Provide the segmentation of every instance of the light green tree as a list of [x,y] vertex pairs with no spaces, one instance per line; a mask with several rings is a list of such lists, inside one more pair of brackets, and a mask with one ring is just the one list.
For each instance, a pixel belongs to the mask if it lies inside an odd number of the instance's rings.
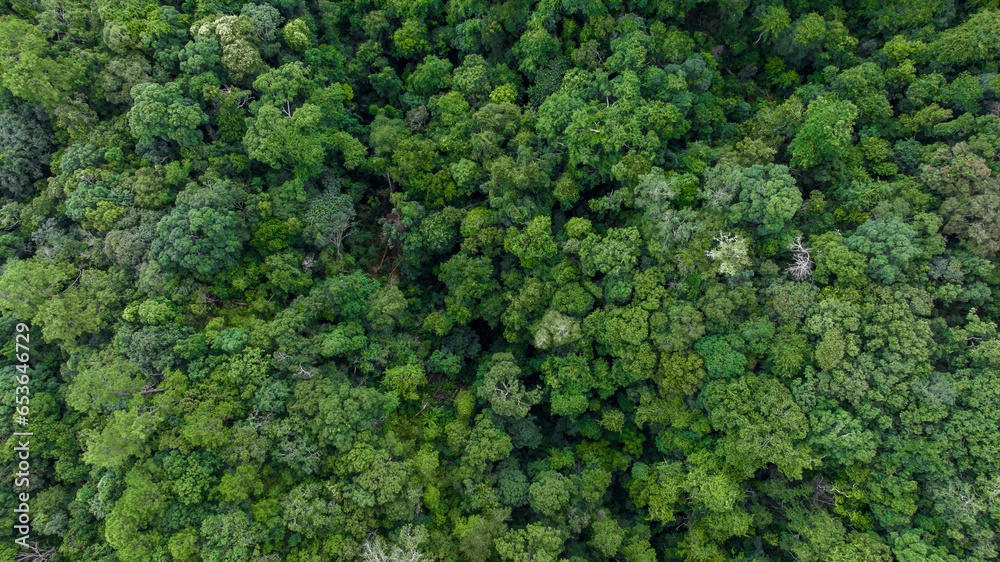
[[531,268],[539,266],[546,260],[556,255],[558,251],[552,237],[551,228],[551,216],[542,215],[530,220],[523,230],[518,230],[512,227],[508,229],[504,244],[505,249],[519,257],[522,267]]
[[300,18],[288,22],[284,27],[282,31],[282,36],[286,44],[292,49],[296,51],[302,52],[311,46],[310,33],[307,24]]
[[980,10],[964,23],[942,32],[930,46],[930,51],[937,54],[937,58],[942,64],[953,65],[964,65],[974,62],[986,64],[1000,57],[1000,12],[996,8]]
[[311,104],[304,104],[289,115],[277,107],[269,105],[260,108],[255,118],[250,121],[249,127],[243,141],[250,157],[278,169],[285,167],[300,173],[315,173],[325,158],[324,133],[320,127],[321,113],[320,108]]
[[221,63],[228,73],[231,80],[236,83],[245,84],[249,78],[258,74],[265,66],[259,52],[251,42],[257,31],[254,20],[248,15],[214,15],[193,23],[190,29],[192,37],[216,37],[222,49]]
[[749,254],[748,243],[746,239],[737,234],[725,233],[713,238],[717,243],[716,247],[705,254],[718,264],[717,269],[720,274],[733,276],[752,264]]
[[502,537],[495,539],[495,544],[501,560],[512,562],[556,562],[563,549],[565,538],[562,532],[547,526],[536,524],[529,524],[523,529],[512,530]]
[[791,162],[793,166],[806,169],[847,157],[855,121],[858,115],[858,108],[852,102],[840,100],[832,96],[822,96],[809,103],[803,124],[788,147],[792,157]]
[[49,44],[38,29],[26,21],[13,16],[0,16],[0,85],[15,95],[31,103],[40,104],[50,111],[69,97],[69,93],[81,76],[85,68],[86,59],[81,56],[74,58],[54,59],[48,55]]
[[555,471],[549,470],[540,473],[530,487],[529,492],[529,502],[533,510],[542,516],[552,518],[563,512],[569,505],[572,485],[570,479]]

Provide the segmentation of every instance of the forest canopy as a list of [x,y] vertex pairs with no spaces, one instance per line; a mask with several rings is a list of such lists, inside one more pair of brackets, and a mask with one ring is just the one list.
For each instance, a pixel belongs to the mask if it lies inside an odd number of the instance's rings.
[[[6,335],[0,369],[1,559],[40,562],[606,561],[983,562],[1000,559],[1000,312],[991,293],[1000,280],[1000,10],[996,1],[520,0],[0,0],[0,325]],[[30,479],[14,480],[23,459],[23,431],[30,431]],[[30,504],[30,534],[17,529],[20,503]]]

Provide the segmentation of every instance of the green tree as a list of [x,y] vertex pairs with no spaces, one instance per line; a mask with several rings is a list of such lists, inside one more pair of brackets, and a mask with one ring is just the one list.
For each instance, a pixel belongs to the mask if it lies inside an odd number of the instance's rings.
[[263,493],[264,489],[257,467],[250,465],[241,465],[223,475],[218,486],[218,494],[223,501],[235,504],[240,504],[251,496],[257,497]]
[[69,388],[66,400],[67,405],[80,412],[96,411],[103,412],[115,410],[134,395],[138,395],[146,384],[144,378],[136,365],[105,352],[98,356],[91,356],[86,358],[82,367]]
[[[113,103],[122,104],[134,102],[131,91],[134,86],[151,80],[150,73],[152,68],[147,58],[137,55],[133,55],[126,58],[115,58],[108,63],[101,72],[99,81],[104,98]],[[201,72],[192,72],[197,75]]]
[[418,398],[417,389],[421,386],[426,383],[426,376],[422,365],[415,364],[396,367],[386,370],[383,379],[383,384],[402,398],[414,400]]
[[290,21],[285,25],[282,31],[282,36],[284,41],[292,50],[300,52],[304,51],[309,48],[312,42],[310,38],[311,34],[307,25],[303,19],[300,18]]
[[450,88],[452,84],[452,75],[453,65],[446,59],[441,59],[433,55],[427,55],[405,82],[407,92],[425,98]]
[[276,69],[270,70],[258,76],[253,83],[253,87],[260,95],[260,103],[273,105],[279,108],[287,116],[291,116],[293,112],[293,106],[297,106],[313,84],[309,78],[308,69],[300,62],[296,61],[282,65]]
[[772,39],[791,25],[790,14],[786,8],[774,5],[767,7],[766,11],[760,16],[758,16],[761,25],[753,30],[762,32],[758,37],[758,41],[768,34]]
[[203,136],[198,127],[208,122],[208,117],[194,101],[183,96],[180,86],[174,81],[164,86],[156,83],[148,83],[138,84],[132,88],[130,95],[135,101],[128,114],[130,130],[141,143],[149,144],[158,138],[177,142],[181,147],[192,147],[202,142]]
[[949,84],[942,87],[935,100],[944,105],[953,107],[958,113],[978,113],[981,107],[981,102],[985,90],[978,77],[964,71]]
[[478,562],[484,562],[496,556],[494,544],[495,539],[502,536],[507,532],[508,528],[504,521],[510,516],[510,509],[491,510],[486,511],[483,515],[473,515],[457,523],[453,534],[459,539],[459,551],[470,560]]
[[478,310],[491,294],[499,290],[499,285],[493,276],[494,269],[490,259],[483,257],[472,257],[464,253],[460,253],[453,256],[440,267],[439,279],[449,288],[445,298],[446,314],[453,324],[465,324],[477,316]]
[[560,514],[568,507],[570,500],[571,483],[570,479],[555,471],[548,470],[540,473],[530,487],[529,492],[529,503],[534,511],[545,517],[553,518]]
[[537,524],[528,524],[526,528],[508,531],[503,537],[495,539],[495,544],[501,560],[513,562],[525,562],[529,561],[542,562],[556,562],[563,549],[565,538],[562,533],[552,528]]
[[214,15],[193,23],[191,27],[191,35],[195,37],[216,37],[222,49],[221,63],[228,73],[231,81],[245,85],[247,79],[258,74],[265,66],[256,47],[251,43],[256,31],[255,21],[248,15]]
[[322,249],[331,245],[335,247],[339,256],[345,236],[349,235],[355,223],[355,210],[351,197],[328,188],[321,194],[310,201],[305,218],[306,227],[304,234],[314,243],[316,247]]
[[705,376],[704,361],[696,354],[689,351],[679,351],[669,354],[661,354],[659,368],[655,378],[660,390],[663,395],[674,393],[681,393],[690,395],[695,393],[701,379]]
[[508,229],[504,244],[506,250],[519,257],[522,267],[527,269],[537,267],[550,258],[555,256],[558,251],[552,237],[551,230],[551,217],[544,215],[531,219],[522,231],[512,228]]
[[195,274],[206,279],[235,264],[241,248],[248,237],[244,225],[234,209],[238,194],[222,184],[208,188],[190,184],[187,188],[178,195],[175,208],[158,223],[156,229],[157,237],[151,245],[150,252],[165,269]]
[[60,341],[69,349],[74,348],[76,338],[85,333],[95,333],[105,326],[107,316],[117,304],[119,298],[117,282],[106,272],[94,269],[79,269],[74,276],[72,265],[48,265],[31,259],[9,261],[0,278],[0,310],[24,320],[33,320],[43,327],[42,336],[48,342]]
[[0,111],[0,188],[4,194],[19,199],[24,199],[33,193],[32,184],[48,172],[48,157],[54,138],[46,125],[48,120],[40,108],[23,105],[12,111],[6,110]]
[[276,32],[281,24],[284,20],[279,11],[274,6],[267,4],[263,4],[247,3],[242,6],[240,15],[249,17],[254,26],[257,39],[264,42],[270,42],[274,41]]
[[317,172],[325,156],[324,133],[320,126],[321,114],[320,108],[311,104],[304,104],[289,115],[277,107],[266,105],[259,109],[255,118],[251,120],[243,142],[250,157],[277,169],[285,167],[299,174],[312,174]]
[[944,147],[935,152],[931,163],[921,165],[921,177],[927,185],[946,197],[940,209],[945,221],[943,232],[960,236],[972,252],[981,257],[992,258],[1000,248],[1000,216],[994,210],[1000,196],[999,183],[991,178],[992,174],[984,159],[971,151],[966,143],[959,143],[950,148]]
[[944,31],[930,44],[930,51],[937,54],[938,61],[947,65],[966,65],[972,62],[987,64],[995,60],[997,56],[1000,33],[1000,13],[995,9],[983,9],[961,24],[950,29]]
[[73,267],[69,264],[49,264],[33,259],[26,260],[11,260],[6,263],[0,279],[0,305],[5,313],[24,320],[32,319],[46,300],[58,294],[73,277]]
[[773,462],[781,472],[793,478],[799,478],[811,459],[810,451],[803,441],[807,434],[808,420],[787,389],[775,380],[762,380],[752,375],[745,375],[737,380],[713,381],[705,390],[704,402],[713,426],[725,432],[720,440],[718,449],[743,477],[748,477],[769,462]]
[[397,50],[403,57],[412,57],[420,54],[424,52],[429,48],[427,27],[424,23],[416,19],[407,19],[400,28],[395,31],[393,35],[393,40]]
[[599,273],[614,277],[622,277],[628,274],[638,264],[639,243],[641,236],[637,228],[631,227],[609,229],[607,235],[602,237],[595,234],[590,234],[581,242],[580,251],[581,260],[584,271],[587,275],[594,276]]
[[887,219],[881,218],[867,221],[858,228],[853,235],[847,238],[845,243],[849,249],[869,255],[867,272],[884,284],[891,284],[904,279],[903,267],[919,254],[919,248],[915,242],[917,231],[898,217],[894,216]]
[[836,232],[827,232],[811,240],[810,244],[815,250],[815,257],[816,268],[813,273],[814,280],[824,284],[831,282],[831,276],[836,276],[836,280],[841,284],[851,284],[862,288],[870,282],[865,272],[867,268],[867,261],[865,256],[848,248],[844,237]]
[[588,392],[595,387],[606,391],[613,392],[612,382],[601,377],[607,374],[607,364],[601,361],[592,369],[585,358],[575,354],[570,354],[564,357],[549,357],[542,366],[543,379],[551,392],[551,407],[554,414],[562,416],[580,414],[586,411],[589,405]]
[[202,559],[208,562],[233,562],[249,559],[255,545],[263,541],[266,537],[264,529],[243,511],[235,510],[225,514],[213,515],[205,518],[201,525],[201,535],[207,539],[201,551]]
[[154,517],[167,507],[170,497],[170,486],[162,470],[156,468],[152,463],[147,462],[142,465],[131,468],[125,478],[126,487],[122,497],[118,500],[106,518],[105,537],[108,543],[120,553],[119,558],[129,561],[156,559],[166,559],[166,540],[156,528],[151,528]]
[[605,516],[595,521],[592,525],[593,538],[587,543],[606,557],[613,557],[619,552],[626,536],[626,532],[615,519],[609,516]]
[[371,419],[377,420],[391,413],[399,402],[396,398],[365,387],[356,388],[346,381],[335,382],[325,379],[301,380],[294,385],[294,401],[287,406],[290,412],[310,416],[308,426],[313,432],[321,445],[333,447],[343,452],[348,451],[357,444],[368,442],[374,438]]
[[193,41],[189,41],[178,55],[179,65],[182,72],[194,76],[207,72],[216,72],[221,70],[221,49],[218,43],[214,38],[198,36]]
[[867,428],[865,423],[840,408],[835,411],[817,409],[809,414],[810,426],[809,444],[820,455],[827,455],[845,467],[857,462],[869,464],[878,452],[881,440],[878,434]]
[[730,207],[731,220],[735,222],[746,221],[756,225],[759,235],[775,234],[786,228],[787,224],[802,205],[801,193],[786,166],[770,164],[766,166],[756,165],[741,171],[743,178],[740,182],[739,202]]
[[403,293],[396,284],[391,284],[370,297],[370,306],[367,316],[369,327],[376,331],[391,332],[396,325],[403,320],[408,303]]
[[490,403],[493,409],[498,414],[518,418],[524,418],[532,406],[541,401],[541,389],[528,391],[520,380],[522,372],[510,353],[499,353],[493,355],[490,359],[487,370],[478,383],[477,394],[480,398]]
[[847,66],[853,59],[853,51],[859,41],[850,35],[849,31],[842,21],[832,17],[829,19],[815,12],[801,15],[783,34],[776,43],[777,51],[798,68],[808,68],[810,64],[817,70],[832,64]]
[[886,81],[881,68],[873,62],[866,62],[845,70],[838,75],[834,82],[838,90],[843,94],[846,99],[855,104],[862,124],[871,123],[882,124],[892,117],[893,112],[885,93],[886,87]]
[[180,561],[188,561],[195,560],[200,549],[198,545],[199,539],[198,531],[193,528],[189,527],[169,537],[168,546],[171,556]]
[[77,51],[77,57],[61,57],[54,59],[48,55],[49,45],[43,35],[36,27],[21,19],[11,16],[1,16],[0,21],[0,35],[3,39],[0,43],[0,84],[14,95],[31,103],[41,105],[50,111],[70,96],[69,92],[83,75],[86,63],[86,51]]
[[48,301],[40,307],[34,320],[43,326],[42,334],[46,341],[61,341],[66,349],[74,348],[76,339],[83,334],[93,334],[105,327],[108,316],[118,306],[120,286],[119,282],[106,272],[94,269],[81,270],[77,277],[78,283]]
[[281,502],[282,514],[286,525],[290,531],[312,537],[318,534],[330,531],[333,526],[335,507],[321,484],[317,482],[315,483],[302,484],[291,489]]
[[793,166],[807,169],[832,161],[847,159],[855,120],[858,115],[858,108],[852,102],[839,100],[835,97],[821,96],[809,104],[803,124],[788,147],[792,157],[791,162]]
[[509,436],[494,425],[492,413],[485,412],[477,415],[475,419],[475,423],[462,452],[461,464],[457,476],[470,478],[482,475],[494,463],[507,457],[513,449],[513,445]]

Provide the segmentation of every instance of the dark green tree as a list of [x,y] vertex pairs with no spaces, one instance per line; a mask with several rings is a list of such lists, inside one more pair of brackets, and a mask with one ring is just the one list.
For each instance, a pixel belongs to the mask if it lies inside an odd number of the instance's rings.
[[249,238],[242,220],[235,210],[235,205],[241,195],[222,184],[211,187],[203,187],[192,183],[178,195],[175,208],[158,223],[156,229],[157,237],[152,243],[150,250],[152,256],[166,269],[194,275],[207,280],[227,268],[235,265],[243,244]]
[[48,127],[48,118],[40,108],[21,104],[17,109],[0,111],[0,187],[5,195],[19,199],[25,199],[34,192],[33,183],[48,173],[49,155],[54,139]]

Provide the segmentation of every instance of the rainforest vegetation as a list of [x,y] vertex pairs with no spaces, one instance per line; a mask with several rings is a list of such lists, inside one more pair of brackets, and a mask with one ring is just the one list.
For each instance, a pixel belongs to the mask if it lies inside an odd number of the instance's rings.
[[[1000,14],[997,0],[0,0],[0,436],[0,559],[40,562],[616,561],[983,562],[1000,558],[1000,311],[991,292],[1000,288]],[[15,488],[18,437],[30,430],[30,486]],[[30,549],[14,542],[21,493],[30,495]],[[30,424],[15,422],[20,385],[30,388]],[[27,372],[15,339],[18,325],[31,327]]]

